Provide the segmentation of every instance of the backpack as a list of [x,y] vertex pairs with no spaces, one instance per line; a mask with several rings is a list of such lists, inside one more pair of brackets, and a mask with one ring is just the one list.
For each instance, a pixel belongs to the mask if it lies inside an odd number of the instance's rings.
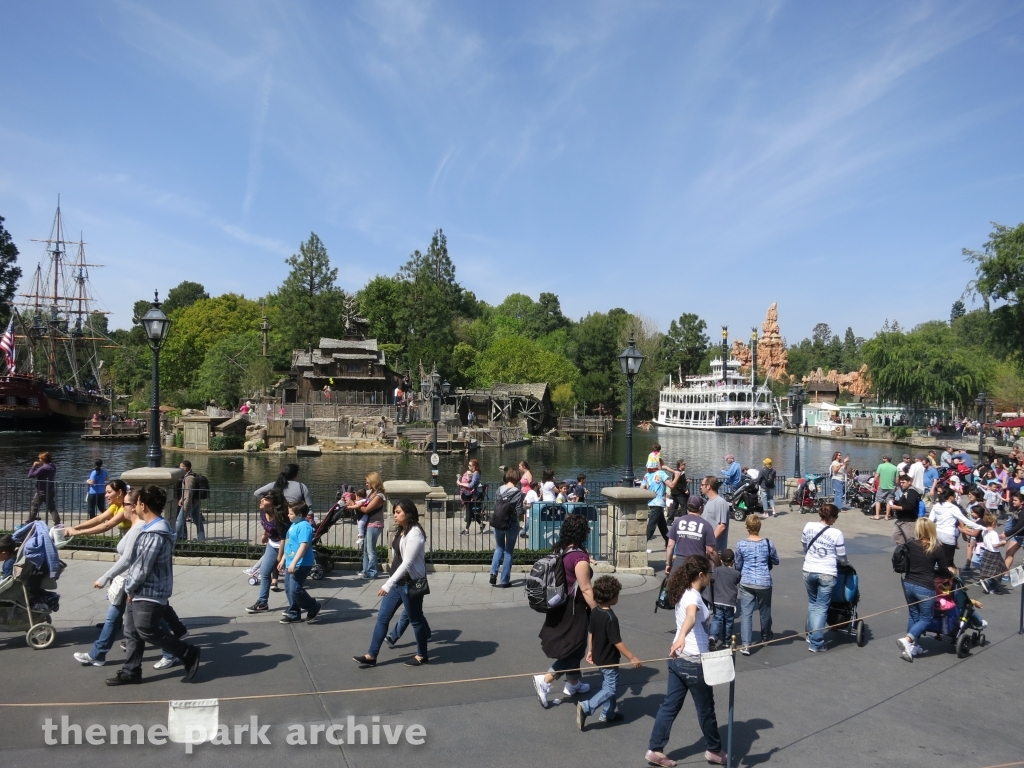
[[205,475],[198,473],[194,473],[193,491],[197,499],[202,500],[206,500],[209,498],[210,488],[209,480]]
[[763,486],[767,489],[774,489],[775,486],[776,472],[773,468],[764,468],[761,473],[761,477],[763,482]]
[[897,528],[904,540],[902,544],[897,544],[892,555],[892,563],[893,571],[898,574],[905,575],[909,570],[909,544],[901,528]]
[[565,602],[567,594],[565,572],[563,561],[563,552],[559,550],[553,550],[550,554],[546,555],[535,562],[527,579],[526,592],[528,603],[533,610],[543,613],[547,613]]
[[516,506],[513,502],[517,494],[521,496],[521,491],[517,489],[506,493],[504,490],[498,492],[495,500],[494,507],[491,517],[491,524],[492,528],[502,531],[509,529],[517,518]]

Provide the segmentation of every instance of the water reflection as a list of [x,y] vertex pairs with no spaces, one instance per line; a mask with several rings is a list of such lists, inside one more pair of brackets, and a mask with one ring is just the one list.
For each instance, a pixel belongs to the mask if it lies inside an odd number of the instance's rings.
[[[721,471],[726,453],[734,454],[742,464],[759,466],[765,457],[771,457],[779,474],[792,475],[796,437],[785,435],[722,435],[714,433],[663,428],[634,434],[634,471],[640,476],[652,442],[660,442],[666,462],[686,458],[690,477]],[[101,458],[112,475],[145,464],[146,445],[137,443],[103,443],[82,441],[77,433],[32,433],[0,432],[0,477],[23,479],[39,451],[52,451],[61,481],[85,480],[96,458]],[[574,477],[582,471],[591,482],[618,483],[623,471],[624,425],[619,423],[611,441],[538,441],[532,445],[503,450],[485,449],[476,452],[486,483],[500,483],[500,467],[526,459],[539,479],[541,468],[552,468],[559,478]],[[368,471],[379,470],[386,479],[430,479],[426,456],[392,454],[388,455],[333,455],[299,459],[301,479],[311,483],[358,483]],[[191,453],[165,448],[165,464],[174,465],[186,457],[215,484],[234,483],[267,483],[294,457],[280,454],[230,454]],[[883,452],[903,453],[899,445],[801,438],[801,465],[804,471],[827,468],[832,452],[839,450],[852,456],[852,468],[875,468]],[[453,490],[455,475],[465,469],[466,456],[442,456],[439,479],[442,485]]]

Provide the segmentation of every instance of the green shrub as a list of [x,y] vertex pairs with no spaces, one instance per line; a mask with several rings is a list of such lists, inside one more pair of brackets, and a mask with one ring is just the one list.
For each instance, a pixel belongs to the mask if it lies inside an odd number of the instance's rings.
[[209,445],[210,450],[216,451],[238,449],[242,448],[244,443],[244,437],[237,435],[217,435],[210,438]]
[[180,448],[184,448],[184,436],[183,431],[175,431],[175,447]]
[[905,426],[898,426],[891,429],[891,435],[894,440],[904,440],[912,434],[913,428]]

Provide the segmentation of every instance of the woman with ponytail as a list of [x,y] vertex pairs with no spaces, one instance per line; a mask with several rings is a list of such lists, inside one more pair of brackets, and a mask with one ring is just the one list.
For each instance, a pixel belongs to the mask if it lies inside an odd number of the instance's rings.
[[669,601],[675,604],[676,633],[669,653],[667,694],[658,711],[645,758],[651,765],[671,768],[677,764],[664,754],[673,724],[685,700],[687,692],[692,693],[698,719],[706,744],[705,759],[712,764],[726,764],[726,759],[718,727],[712,688],[705,683],[700,655],[708,652],[708,629],[711,613],[699,593],[711,582],[712,564],[705,556],[694,555],[686,558],[682,565],[672,570],[667,589]]

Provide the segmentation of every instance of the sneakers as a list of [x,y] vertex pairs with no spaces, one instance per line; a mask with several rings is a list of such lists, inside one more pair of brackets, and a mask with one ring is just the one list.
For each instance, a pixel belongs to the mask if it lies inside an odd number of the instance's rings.
[[897,643],[901,650],[901,658],[908,662],[913,663],[913,644],[906,637],[898,638]]
[[585,725],[588,714],[584,709],[582,702],[578,702],[576,706],[576,723],[579,730],[582,731],[585,729]]
[[617,712],[609,717],[605,717],[603,716],[598,719],[598,723],[608,723],[621,722],[625,717],[620,713]]
[[308,624],[317,622],[317,618],[321,610],[322,605],[318,603],[315,608],[308,610],[307,613],[306,623]]
[[979,583],[982,589],[985,594],[991,594],[991,589],[989,585],[988,580],[982,579]]
[[813,653],[824,653],[828,651],[827,647],[818,648],[812,647],[814,646],[809,646],[808,650]]
[[705,759],[708,763],[715,764],[725,765],[727,761],[726,753],[722,752],[717,752],[705,751],[704,755]]
[[161,670],[173,667],[180,663],[179,659],[162,657],[161,659],[156,662],[153,666],[154,669]]
[[294,623],[301,622],[301,617],[296,616],[288,614],[284,614],[278,623],[285,624],[289,624]]
[[645,753],[644,759],[652,766],[659,766],[662,768],[675,768],[676,762],[660,752],[649,750]]
[[105,662],[104,660],[95,659],[85,652],[77,652],[73,654],[75,660],[84,666],[104,666]]
[[751,654],[749,648],[745,647],[741,648],[740,653],[745,656],[750,656]]
[[265,603],[256,602],[253,606],[246,608],[246,612],[249,614],[256,614],[270,611],[268,605]]
[[534,686],[542,707],[546,709],[549,705],[547,696],[550,691],[550,684],[546,683],[544,679],[544,675],[534,675],[533,680]]
[[590,689],[590,685],[584,682],[580,682],[575,685],[566,684],[563,690],[564,696],[573,696],[577,694],[587,693]]
[[186,671],[185,680],[190,681],[194,678],[199,668],[201,648],[190,645],[190,654],[185,657],[182,661]]
[[915,643],[912,647],[911,651],[913,656],[916,657],[922,655],[924,651],[923,647]]
[[118,670],[114,677],[106,679],[105,683],[109,687],[141,683],[141,675],[133,675],[126,673],[122,670]]
[[489,577],[489,583],[491,586],[495,586],[497,581],[497,575],[492,573]]
[[123,641],[120,641],[119,646],[122,651],[127,651],[127,645],[125,640],[121,640]]

